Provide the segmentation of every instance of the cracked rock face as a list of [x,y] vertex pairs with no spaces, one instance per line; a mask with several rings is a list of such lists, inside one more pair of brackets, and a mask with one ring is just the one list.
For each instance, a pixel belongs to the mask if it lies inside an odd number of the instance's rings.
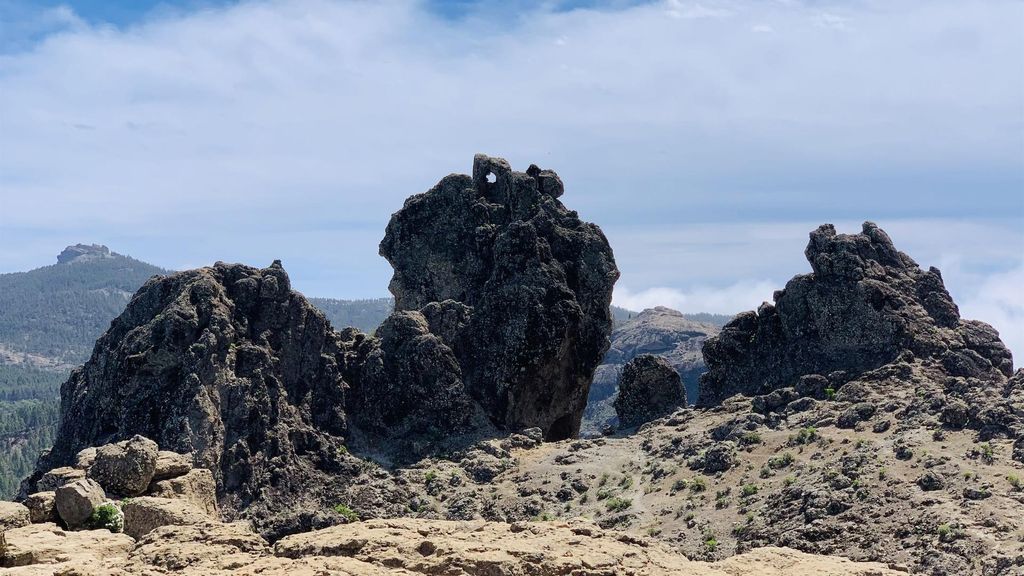
[[512,171],[506,161],[477,154],[472,175],[448,175],[428,192],[411,197],[390,221],[379,251],[395,268],[390,287],[398,311],[421,311],[458,358],[466,389],[496,426],[509,430],[540,427],[548,439],[561,439],[577,435],[593,373],[608,347],[612,321],[609,307],[613,286],[619,275],[610,246],[598,226],[584,222],[558,200],[564,188],[556,173],[531,166],[526,173]]
[[887,234],[874,224],[866,221],[860,234],[838,234],[830,223],[813,230],[805,254],[814,272],[794,277],[774,297],[774,304],[765,303],[755,312],[744,312],[724,327],[719,336],[709,339],[702,348],[709,372],[701,378],[700,405],[711,406],[734,394],[754,395],[797,384],[802,375],[826,376],[831,387],[837,388],[850,378],[896,361],[899,357],[931,359],[941,363],[949,376],[973,378],[992,375],[1001,381],[1012,374],[1012,357],[992,327],[982,322],[961,319],[937,269],[922,270],[910,257],[896,249]]

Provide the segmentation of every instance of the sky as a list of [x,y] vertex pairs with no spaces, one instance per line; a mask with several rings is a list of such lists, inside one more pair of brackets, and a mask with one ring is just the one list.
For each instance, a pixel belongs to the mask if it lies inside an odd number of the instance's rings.
[[181,270],[223,260],[262,266],[281,258],[297,289],[311,296],[355,298],[386,296],[391,267],[376,253],[386,222],[408,196],[425,191],[448,173],[470,171],[474,152],[505,157],[520,171],[532,163],[558,171],[567,186],[561,201],[606,231],[622,273],[614,303],[636,309],[664,303],[687,312],[731,313],[755,307],[794,275],[810,271],[802,252],[809,232],[825,221],[855,233],[865,219],[876,222],[921,265],[939,267],[964,316],[993,323],[1013,350],[1024,351],[1024,1],[912,0],[398,1],[309,0],[121,2],[0,0],[0,272],[21,271],[52,263],[65,244],[96,242],[157,265]]

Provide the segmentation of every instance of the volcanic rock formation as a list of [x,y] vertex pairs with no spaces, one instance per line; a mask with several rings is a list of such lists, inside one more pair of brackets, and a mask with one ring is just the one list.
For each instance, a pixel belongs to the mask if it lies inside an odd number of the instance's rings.
[[[270,537],[334,523],[345,515],[330,512],[338,502],[361,502],[370,514],[398,514],[408,506],[404,488],[379,477],[374,484],[342,481],[365,473],[366,463],[351,452],[370,453],[389,463],[409,462],[431,450],[452,451],[497,431],[538,427],[551,439],[576,434],[593,371],[608,345],[611,288],[618,274],[607,241],[596,226],[582,222],[556,200],[562,185],[556,174],[531,167],[529,174],[511,173],[504,161],[477,156],[475,170],[496,172],[498,181],[489,185],[485,175],[447,177],[436,189],[410,199],[393,218],[381,249],[395,264],[397,309],[372,337],[350,328],[336,333],[322,314],[293,289],[279,260],[264,270],[227,263],[150,279],[97,342],[91,358],[62,387],[61,421],[55,444],[22,486],[22,497],[82,475],[73,466],[81,450],[142,435],[173,452],[192,454],[195,466],[212,470],[224,514],[248,516]],[[453,238],[475,237],[474,250],[465,251]],[[121,491],[130,497],[144,486],[125,486]],[[136,457],[130,467],[141,470],[143,462]],[[149,458],[145,471],[155,474]]]
[[992,327],[982,322],[961,319],[937,269],[922,270],[909,256],[896,250],[887,234],[871,222],[865,222],[861,234],[838,234],[829,223],[812,232],[805,254],[814,272],[794,277],[774,297],[774,304],[765,303],[755,312],[743,312],[723,328],[720,335],[707,341],[702,348],[709,372],[701,379],[700,405],[712,406],[735,394],[756,395],[796,384],[805,374],[824,377],[833,390],[854,376],[887,365],[902,356],[933,359],[941,363],[950,376],[978,377],[995,372],[1005,378],[1012,374],[1012,357]]
[[513,172],[505,160],[476,155],[472,175],[449,175],[428,192],[410,198],[391,219],[379,251],[396,269],[390,284],[397,310],[422,311],[432,329],[451,347],[460,364],[466,389],[498,427],[509,429],[540,427],[548,439],[564,439],[578,434],[592,374],[607,349],[612,322],[609,306],[613,285],[619,274],[606,238],[596,225],[584,222],[558,200],[564,188],[557,174],[531,165],[526,173]]
[[686,407],[686,395],[678,373],[664,358],[648,354],[636,357],[624,366],[619,384],[619,392],[614,404],[621,427],[628,428],[638,426],[644,423],[671,413],[680,407]]

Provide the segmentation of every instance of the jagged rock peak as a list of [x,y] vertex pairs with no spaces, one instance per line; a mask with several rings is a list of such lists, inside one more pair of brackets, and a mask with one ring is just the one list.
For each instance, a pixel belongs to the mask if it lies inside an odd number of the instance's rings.
[[873,222],[865,222],[859,234],[838,234],[830,223],[812,231],[805,254],[814,272],[796,276],[774,295],[774,304],[765,303],[757,310],[740,314],[702,347],[709,372],[701,378],[700,404],[713,405],[734,394],[762,394],[797,383],[802,375],[825,375],[834,389],[850,378],[892,362],[900,357],[936,360],[950,376],[977,377],[992,373],[999,380],[1012,375],[1012,357],[993,328],[982,322],[962,319],[936,268],[922,270],[912,258],[896,249],[888,235]]
[[[218,262],[214,266],[152,278],[136,293],[125,310],[97,342],[89,362],[74,371],[61,390],[61,418],[53,449],[38,462],[36,472],[22,487],[28,493],[46,470],[71,464],[79,450],[143,435],[172,451],[192,454],[196,465],[211,470],[229,509],[268,518],[273,510],[288,510],[294,501],[292,492],[310,489],[335,466],[348,426],[345,410],[346,383],[341,374],[347,350],[321,313],[290,287],[290,280],[278,261],[264,269]],[[271,485],[282,487],[269,495],[264,487]]]
[[106,258],[110,258],[114,256],[107,246],[96,244],[87,245],[85,244],[77,244],[75,245],[66,247],[57,257],[57,263],[64,264],[74,262]]
[[448,175],[429,191],[409,198],[402,209],[393,215],[379,250],[395,269],[390,285],[398,311],[420,311],[458,357],[466,389],[498,427],[508,429],[540,427],[548,439],[561,439],[577,435],[592,375],[607,348],[612,327],[610,304],[612,288],[619,275],[609,243],[597,225],[584,222],[558,200],[565,188],[555,172],[532,166],[525,173],[513,171],[504,159],[476,155],[472,175]]

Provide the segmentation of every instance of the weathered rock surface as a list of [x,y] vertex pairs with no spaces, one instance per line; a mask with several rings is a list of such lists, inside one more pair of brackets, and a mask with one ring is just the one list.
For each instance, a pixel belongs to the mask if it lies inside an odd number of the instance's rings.
[[0,566],[8,568],[25,567],[18,570],[10,570],[9,574],[75,574],[74,570],[80,570],[79,574],[107,574],[110,567],[118,565],[121,558],[125,557],[134,545],[133,539],[124,534],[117,534],[102,530],[66,531],[52,523],[42,523],[0,533]]
[[581,432],[590,435],[597,435],[606,427],[613,427],[617,422],[613,406],[618,390],[618,384],[624,365],[638,355],[651,354],[664,358],[679,374],[685,388],[688,403],[695,403],[698,395],[699,378],[706,370],[701,348],[706,338],[719,334],[719,328],[714,325],[695,321],[674,310],[664,307],[655,307],[644,311],[616,326],[611,335],[611,346],[595,373],[591,387]]
[[186,500],[178,499],[159,498],[150,496],[144,496],[124,501],[122,505],[124,516],[124,533],[137,540],[151,531],[161,526],[173,525],[178,526],[206,523],[214,520],[210,515],[196,507]]
[[147,495],[159,498],[183,500],[213,518],[218,518],[218,512],[216,494],[216,484],[211,472],[206,469],[193,469],[182,475],[154,482],[147,491]]
[[993,328],[981,322],[961,319],[937,269],[922,270],[910,257],[896,249],[887,234],[871,222],[865,222],[860,234],[837,234],[833,226],[826,224],[812,232],[805,254],[814,272],[792,278],[784,289],[775,293],[774,304],[764,303],[757,311],[740,314],[702,347],[709,371],[701,380],[700,404],[711,406],[734,394],[756,395],[796,384],[803,375],[824,375],[834,389],[855,376],[896,361],[900,356],[940,361],[950,377],[996,377],[1004,380],[1012,374],[1012,358]]
[[27,525],[31,522],[31,517],[30,510],[25,506],[21,504],[12,502],[0,501],[0,532],[11,529],[21,527]]
[[645,353],[634,358],[624,366],[619,384],[619,392],[614,404],[620,425],[625,428],[634,427],[674,412],[678,408],[686,406],[686,394],[678,372],[663,358]]
[[782,548],[764,548],[717,563],[693,562],[659,542],[603,529],[587,521],[576,519],[566,522],[523,523],[457,522],[410,520],[381,520],[347,525],[289,537],[272,547],[243,524],[208,523],[155,528],[133,546],[129,536],[101,531],[64,533],[52,525],[36,525],[16,531],[9,548],[13,576],[70,574],[114,576],[166,574],[197,576],[256,574],[267,576],[404,576],[438,574],[449,576],[517,576],[529,574],[556,574],[596,576],[821,576],[890,576],[898,573],[878,563],[859,563],[839,558],[814,556]]
[[89,479],[82,479],[57,488],[55,492],[55,506],[59,516],[69,528],[74,529],[83,526],[89,518],[94,508],[107,500],[104,490],[96,481]]
[[68,466],[62,466],[48,471],[40,475],[38,482],[35,483],[35,489],[42,491],[53,491],[60,487],[80,479],[84,479],[86,476],[85,470]]
[[22,503],[29,510],[31,523],[57,522],[59,517],[57,513],[55,499],[56,501],[56,492],[48,491],[46,492],[40,492],[29,495]]
[[108,444],[97,449],[95,456],[88,470],[88,477],[97,481],[108,493],[124,496],[135,496],[145,492],[154,476],[158,454],[157,443],[140,435],[135,435],[131,439],[114,444]]
[[599,227],[582,221],[558,200],[564,188],[556,173],[531,166],[526,173],[513,172],[505,160],[476,155],[472,175],[449,175],[428,192],[409,198],[401,210],[393,215],[379,250],[395,269],[390,285],[398,311],[420,311],[457,357],[466,389],[496,426],[510,430],[539,426],[550,440],[577,435],[593,372],[607,348],[612,322],[609,306],[613,285],[618,275],[611,249]]
[[170,451],[162,450],[158,452],[152,481],[159,481],[181,476],[188,473],[192,468],[192,464],[190,456],[185,454],[180,454]]

